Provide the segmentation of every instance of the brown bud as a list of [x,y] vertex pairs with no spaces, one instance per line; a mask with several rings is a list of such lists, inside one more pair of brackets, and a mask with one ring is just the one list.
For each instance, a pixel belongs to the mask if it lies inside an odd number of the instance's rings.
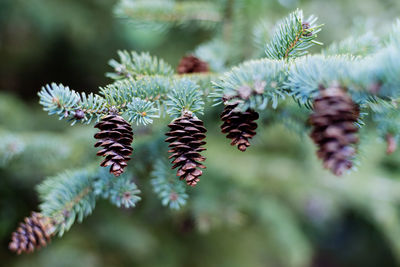
[[84,118],[85,116],[85,114],[83,110],[79,109],[75,110],[74,118],[78,120],[80,120]]

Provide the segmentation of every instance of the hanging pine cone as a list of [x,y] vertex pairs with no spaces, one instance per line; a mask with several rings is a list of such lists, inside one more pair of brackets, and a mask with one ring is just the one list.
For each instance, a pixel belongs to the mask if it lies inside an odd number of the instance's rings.
[[255,130],[257,127],[257,123],[254,121],[259,118],[259,114],[256,111],[249,109],[245,112],[235,111],[237,104],[232,104],[230,105],[226,105],[221,115],[221,119],[223,123],[221,127],[222,133],[227,134],[226,138],[232,139],[231,145],[236,145],[240,151],[244,152],[250,145],[249,139],[253,138],[256,134]]
[[352,159],[356,151],[353,146],[358,143],[358,136],[357,135],[358,129],[355,124],[359,117],[359,107],[353,102],[351,98],[344,89],[336,86],[325,89],[321,88],[319,96],[314,100],[313,107],[314,111],[310,118],[310,122],[313,128],[311,133],[311,137],[318,147],[317,156],[323,160],[325,168],[329,169],[336,175],[341,176],[344,171],[349,169],[353,166]]
[[9,245],[10,250],[19,254],[23,252],[30,253],[39,248],[46,246],[50,241],[52,236],[51,232],[52,225],[49,218],[44,217],[42,214],[34,212],[33,211],[30,217],[26,217],[23,223],[20,223],[20,227],[12,234],[12,240]]
[[207,63],[192,55],[190,55],[182,58],[178,66],[177,70],[179,74],[191,73],[208,72],[209,68]]
[[189,113],[186,113],[169,124],[170,130],[166,135],[168,136],[165,141],[169,143],[170,150],[167,152],[171,153],[170,159],[173,159],[172,163],[173,165],[172,169],[179,168],[176,175],[179,176],[181,180],[185,180],[188,185],[195,186],[199,180],[199,176],[202,176],[202,171],[198,168],[205,168],[205,166],[198,162],[203,162],[206,158],[199,153],[205,150],[202,146],[206,144],[206,142],[202,140],[206,137],[205,133],[207,131],[203,125],[203,122]]
[[110,166],[110,172],[117,176],[123,173],[124,169],[127,165],[127,161],[129,161],[133,150],[131,146],[133,135],[132,129],[128,122],[118,115],[111,114],[103,118],[94,127],[101,130],[93,136],[95,137],[93,138],[100,139],[95,145],[95,147],[102,147],[104,148],[97,153],[98,156],[103,156],[106,158],[101,162],[100,166],[105,167]]

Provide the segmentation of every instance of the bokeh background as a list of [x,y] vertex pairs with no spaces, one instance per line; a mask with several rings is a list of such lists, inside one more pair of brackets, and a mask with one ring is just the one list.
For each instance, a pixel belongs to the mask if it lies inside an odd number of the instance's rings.
[[[37,93],[41,86],[53,81],[68,85],[76,90],[92,92],[112,81],[103,74],[112,69],[107,65],[108,59],[115,58],[117,49],[148,51],[176,66],[180,58],[214,36],[211,29],[184,27],[171,29],[162,33],[141,28],[115,16],[116,0],[0,0],[0,266],[283,266],[322,266],[326,267],[351,266],[400,266],[400,151],[390,156],[385,155],[385,145],[371,129],[366,129],[359,158],[360,166],[358,170],[342,178],[333,177],[321,167],[314,154],[314,147],[306,136],[299,136],[281,125],[264,120],[249,152],[241,153],[229,146],[224,137],[218,133],[218,107],[206,115],[209,131],[207,157],[208,170],[199,186],[189,191],[190,197],[186,206],[179,211],[172,211],[162,206],[153,192],[145,175],[138,179],[143,199],[136,208],[131,210],[117,209],[106,201],[99,201],[96,210],[81,224],[76,224],[62,239],[55,238],[49,246],[32,255],[15,256],[7,248],[11,233],[20,221],[33,210],[37,210],[38,202],[35,186],[45,178],[66,169],[79,168],[94,160],[93,128],[85,126],[70,127],[67,123],[48,116],[39,107]],[[306,14],[316,14],[325,25],[318,39],[326,45],[366,30],[387,31],[400,12],[400,2],[396,0],[243,0],[248,8],[242,14],[251,21],[263,20],[272,23],[297,8],[302,8]]]

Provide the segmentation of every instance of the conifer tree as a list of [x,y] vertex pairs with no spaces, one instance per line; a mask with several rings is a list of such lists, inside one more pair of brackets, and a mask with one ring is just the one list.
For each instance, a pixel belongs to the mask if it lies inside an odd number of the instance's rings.
[[[309,133],[317,146],[317,155],[323,162],[323,166],[338,176],[352,171],[362,128],[369,122],[376,124],[379,134],[388,141],[388,153],[393,152],[399,137],[400,129],[392,119],[400,114],[397,108],[400,84],[400,23],[395,24],[388,38],[381,42],[367,42],[361,38],[350,46],[347,41],[333,45],[320,53],[310,54],[309,49],[315,45],[322,45],[316,40],[322,28],[315,16],[304,17],[302,10],[296,10],[277,23],[271,36],[264,46],[265,53],[261,56],[255,56],[244,49],[238,49],[244,33],[238,29],[232,29],[231,25],[246,28],[237,10],[229,10],[228,1],[214,2],[135,1],[125,0],[118,5],[117,14],[138,24],[165,31],[172,27],[183,27],[190,25],[215,30],[214,39],[196,48],[192,55],[183,58],[177,70],[163,60],[144,52],[118,51],[119,60],[113,59],[108,63],[114,70],[106,75],[112,79],[111,83],[90,94],[80,93],[61,84],[53,83],[44,86],[39,93],[40,103],[45,111],[71,123],[91,124],[99,130],[92,145],[103,148],[96,154],[106,158],[100,163],[87,162],[87,168],[65,171],[48,178],[39,185],[40,213],[34,213],[13,235],[10,248],[18,253],[29,252],[46,244],[52,236],[65,234],[76,220],[80,222],[94,211],[98,198],[107,198],[118,207],[133,208],[140,199],[140,191],[132,178],[129,168],[136,165],[153,165],[151,185],[163,204],[177,210],[190,200],[185,185],[201,187],[208,179],[200,180],[207,165],[203,152],[206,148],[207,121],[202,121],[210,112],[212,103],[223,106],[221,121],[221,130],[241,152],[249,149],[251,139],[256,136],[258,124],[262,124],[264,115],[296,121],[304,133]],[[159,144],[159,139],[142,141],[143,149],[158,151],[151,157],[142,156],[137,148],[131,160],[133,133],[142,127],[151,128],[154,121],[166,117],[169,122],[163,130],[170,150]],[[268,206],[279,210],[282,217],[290,217],[272,201]],[[42,217],[52,222],[50,233],[42,222]],[[172,165],[167,167],[168,152]],[[269,220],[268,214],[262,214],[264,220]],[[224,55],[221,50],[231,52]],[[135,134],[135,141],[141,138]],[[169,168],[177,169],[175,174]]]

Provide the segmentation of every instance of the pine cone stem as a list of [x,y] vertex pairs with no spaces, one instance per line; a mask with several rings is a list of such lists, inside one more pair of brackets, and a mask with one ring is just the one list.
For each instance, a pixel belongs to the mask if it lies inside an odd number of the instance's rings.
[[186,112],[180,117],[169,124],[170,131],[165,134],[169,137],[164,140],[169,143],[170,150],[168,152],[172,154],[168,157],[173,159],[172,164],[173,164],[172,169],[178,168],[177,175],[181,180],[185,180],[188,185],[193,186],[197,184],[202,173],[201,169],[207,168],[199,162],[204,162],[206,158],[199,153],[206,149],[202,147],[207,143],[203,140],[206,136],[206,129],[203,125],[203,122],[188,112]]
[[343,88],[336,86],[332,86],[326,89],[320,87],[320,93],[313,103],[313,113],[310,117],[310,122],[313,128],[310,136],[318,147],[317,156],[324,161],[324,167],[330,170],[336,175],[341,176],[345,170],[352,168],[353,164],[352,160],[356,152],[355,146],[358,142],[358,128],[355,124],[359,117],[359,107],[353,101]]
[[131,146],[133,135],[132,129],[129,123],[119,115],[111,114],[106,116],[93,127],[100,129],[100,131],[94,135],[95,138],[100,140],[95,145],[95,147],[103,147],[102,151],[101,149],[96,155],[106,157],[101,163],[100,166],[105,167],[110,166],[110,172],[117,176],[123,173],[124,169],[127,165],[127,161],[129,161],[133,150]]
[[253,138],[256,134],[257,123],[254,121],[259,118],[259,114],[255,111],[250,109],[244,112],[236,111],[237,104],[230,105],[226,105],[221,115],[221,119],[223,122],[221,129],[222,133],[227,134],[226,137],[232,140],[231,144],[232,146],[236,145],[240,151],[244,152],[250,145],[249,140]]

